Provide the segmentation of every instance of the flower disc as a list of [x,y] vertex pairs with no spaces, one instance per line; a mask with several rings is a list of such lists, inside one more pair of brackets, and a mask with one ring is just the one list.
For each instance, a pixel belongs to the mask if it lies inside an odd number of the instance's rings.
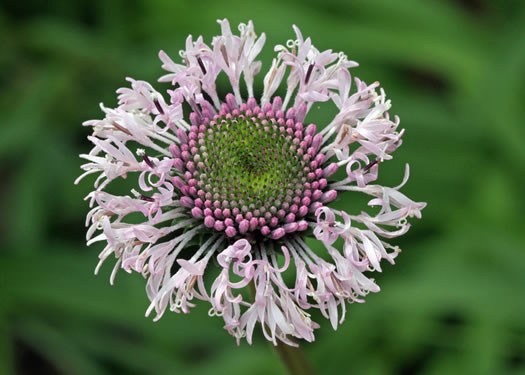
[[[206,119],[202,124],[192,126],[188,135],[180,131],[181,147],[173,146],[175,164],[183,174],[184,178],[176,178],[175,183],[185,196],[183,204],[192,210],[193,217],[204,218],[205,225],[220,231],[225,230],[229,237],[248,232],[259,232],[264,236],[270,235],[274,239],[281,238],[284,234],[307,229],[308,225],[302,218],[322,205],[321,201],[335,199],[335,194],[324,195],[322,190],[327,186],[326,173],[320,167],[326,156],[318,152],[322,137],[315,134],[316,126],[312,124],[304,129],[303,124],[286,118],[282,110],[274,112],[270,103],[262,109],[250,101],[240,107],[224,105],[222,111],[211,120]],[[280,99],[275,100],[276,108]]]

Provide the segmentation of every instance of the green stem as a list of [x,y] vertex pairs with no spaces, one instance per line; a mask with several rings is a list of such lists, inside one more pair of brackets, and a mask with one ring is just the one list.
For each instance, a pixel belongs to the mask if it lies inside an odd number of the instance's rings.
[[[306,357],[303,351],[298,347],[293,347],[279,341],[277,341],[277,347],[270,343],[278,355],[284,365],[288,371],[290,375],[316,375],[312,367]],[[253,299],[255,299],[255,287],[252,281],[248,286],[249,291]]]
[[279,342],[277,346],[274,346],[275,351],[277,352],[282,362],[288,370],[291,375],[314,375],[315,373],[312,367],[308,361],[303,351],[298,347],[293,347],[283,343]]

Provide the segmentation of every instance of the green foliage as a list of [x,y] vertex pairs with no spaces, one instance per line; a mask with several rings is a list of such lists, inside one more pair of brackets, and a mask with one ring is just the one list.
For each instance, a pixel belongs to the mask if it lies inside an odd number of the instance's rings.
[[[292,22],[321,49],[341,50],[362,64],[353,73],[368,82],[379,80],[393,102],[393,112],[399,115],[406,130],[403,146],[395,153],[393,161],[382,164],[380,182],[395,185],[401,180],[405,162],[410,162],[412,175],[404,191],[412,198],[430,203],[407,236],[397,243],[404,249],[395,267],[386,266],[378,280],[383,292],[369,296],[366,305],[351,305],[346,323],[335,333],[327,322],[316,316],[322,325],[316,343],[303,346],[319,374],[525,374],[525,303],[523,296],[525,257],[523,224],[525,169],[525,145],[523,93],[525,86],[525,7],[522,1],[468,0],[460,1],[421,0],[291,1],[211,1],[193,2],[164,0],[28,2],[5,0],[0,7],[0,205],[1,271],[0,276],[0,374],[284,374],[284,370],[261,336],[252,347],[242,344],[238,349],[217,318],[209,318],[204,305],[185,316],[168,313],[156,324],[142,317],[148,304],[143,280],[137,275],[118,274],[115,287],[108,286],[109,264],[98,278],[92,275],[99,247],[87,248],[83,241],[86,204],[82,199],[90,190],[90,180],[73,187],[81,162],[77,155],[89,149],[82,121],[101,116],[97,103],[116,104],[114,91],[125,84],[125,75],[154,82],[162,72],[156,55],[160,48],[175,57],[188,33],[210,37],[220,30],[214,19],[228,17],[233,25],[253,18],[257,32],[265,31],[269,39],[262,54],[263,70],[271,65],[272,46],[293,37]],[[361,207],[362,201],[349,195],[339,203],[346,208]],[[310,119],[321,125],[329,118],[320,112]],[[262,72],[254,87],[262,90]],[[219,87],[222,96],[227,88]]]

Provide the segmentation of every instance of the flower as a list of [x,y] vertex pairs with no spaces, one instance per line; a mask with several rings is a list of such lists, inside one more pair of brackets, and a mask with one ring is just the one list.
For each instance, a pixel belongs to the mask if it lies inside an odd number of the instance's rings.
[[[256,59],[265,42],[265,35],[256,36],[252,22],[239,25],[240,36],[234,35],[226,19],[218,21],[222,32],[208,45],[200,38],[187,37],[185,50],[179,52],[183,63],[176,63],[161,50],[159,56],[167,73],[159,81],[172,83],[172,88],[163,95],[146,82],[127,78],[132,87],[118,89],[118,107],[113,109],[102,106],[105,118],[83,123],[93,128],[93,135],[87,138],[95,145],[90,153],[80,156],[87,161],[76,183],[87,175],[97,174],[93,190],[87,197],[92,208],[87,217],[87,245],[102,241],[105,245],[95,272],[110,256],[116,259],[110,283],[119,269],[139,273],[147,279],[146,292],[151,302],[146,314],[159,319],[166,310],[188,313],[199,299],[210,304],[209,315],[223,317],[225,329],[239,341],[244,337],[250,344],[257,322],[268,340],[296,346],[294,339],[314,340],[314,330],[319,327],[307,311],[318,308],[335,329],[345,319],[346,303],[363,302],[368,292],[379,292],[379,287],[368,274],[381,270],[382,259],[392,263],[401,250],[383,240],[403,235],[409,228],[408,217],[419,217],[426,204],[413,202],[399,191],[409,176],[408,165],[402,185],[393,188],[372,184],[378,177],[379,163],[388,160],[400,144],[403,131],[398,131],[399,119],[388,114],[391,104],[377,82],[370,85],[356,78],[354,90],[349,69],[358,65],[343,54],[329,50],[321,52],[294,26],[296,39],[275,47],[276,56],[264,78],[264,87],[259,101],[254,97],[253,80],[262,67]],[[351,214],[334,208],[331,203],[345,191],[361,192],[372,197],[368,205],[380,207],[375,214]],[[334,118],[321,129],[305,121],[314,103],[331,102],[339,109]],[[222,98],[217,91],[216,80],[222,73],[229,79],[233,91]],[[133,185],[127,193],[119,194],[111,182],[125,179]],[[305,240],[314,236],[327,250],[321,254],[314,252]],[[217,267],[220,273],[212,282],[209,270]],[[284,100],[274,94],[284,87]],[[253,297],[248,296],[245,289],[252,289]]]

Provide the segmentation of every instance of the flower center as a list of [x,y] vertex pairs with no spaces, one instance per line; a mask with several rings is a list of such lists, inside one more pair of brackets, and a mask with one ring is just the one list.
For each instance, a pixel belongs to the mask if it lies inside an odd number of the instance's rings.
[[237,118],[220,118],[203,132],[199,132],[198,151],[195,156],[204,163],[197,163],[197,170],[200,174],[201,186],[213,193],[213,199],[243,201],[250,209],[276,207],[286,200],[286,195],[295,195],[295,190],[299,190],[298,194],[302,194],[304,190],[304,184],[307,180],[304,170],[308,168],[306,158],[297,151],[298,147],[293,144],[293,137],[287,133],[284,128],[266,120],[247,118],[242,115]]
[[178,133],[182,143],[180,147],[173,145],[174,163],[183,176],[174,177],[173,182],[182,191],[181,203],[190,209],[194,217],[203,219],[206,226],[225,233],[230,237],[251,232],[276,239],[292,232],[306,230],[308,226],[305,216],[322,205],[323,191],[328,184],[321,167],[326,155],[319,153],[320,137],[313,137],[317,128],[313,124],[306,127],[290,118],[286,119],[282,109],[275,113],[269,104],[262,109],[250,101],[236,108],[224,105],[220,113],[211,119],[205,117],[191,128],[189,134]]

